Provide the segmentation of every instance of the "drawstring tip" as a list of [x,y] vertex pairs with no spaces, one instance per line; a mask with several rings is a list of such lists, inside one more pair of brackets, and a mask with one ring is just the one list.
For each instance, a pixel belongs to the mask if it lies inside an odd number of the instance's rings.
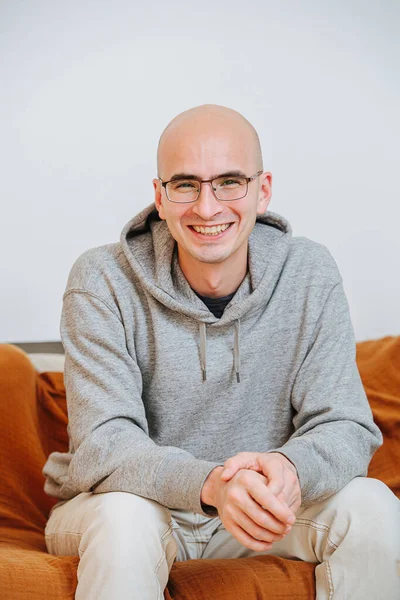
[[236,378],[238,383],[240,383],[240,376],[239,372],[236,372]]
[[206,370],[204,369],[202,370],[203,376],[203,381],[206,381]]

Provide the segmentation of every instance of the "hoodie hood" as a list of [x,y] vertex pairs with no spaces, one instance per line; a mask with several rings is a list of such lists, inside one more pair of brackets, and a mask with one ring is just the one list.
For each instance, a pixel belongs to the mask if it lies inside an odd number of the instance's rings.
[[245,315],[267,304],[279,278],[289,251],[292,235],[292,229],[288,221],[279,214],[268,211],[258,217],[248,240],[248,272],[235,294],[226,307],[221,318],[215,317],[193,291],[180,269],[177,252],[177,245],[168,228],[166,221],[160,219],[154,202],[129,221],[122,230],[120,240],[123,251],[133,271],[147,292],[168,308],[190,317],[199,323],[200,353],[204,382],[206,378],[206,325],[213,327],[223,327],[234,322],[234,361],[237,381],[240,382],[240,319]]

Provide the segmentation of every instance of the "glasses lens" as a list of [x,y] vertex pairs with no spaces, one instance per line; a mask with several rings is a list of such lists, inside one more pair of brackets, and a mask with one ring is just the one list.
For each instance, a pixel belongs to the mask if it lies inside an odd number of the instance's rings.
[[166,186],[169,199],[174,202],[191,202],[196,200],[199,192],[200,186],[199,182],[195,180],[186,179],[182,179],[169,182]]
[[221,177],[213,180],[212,184],[215,191],[216,197],[221,200],[233,200],[241,198],[245,196],[247,192],[247,180],[242,177]]

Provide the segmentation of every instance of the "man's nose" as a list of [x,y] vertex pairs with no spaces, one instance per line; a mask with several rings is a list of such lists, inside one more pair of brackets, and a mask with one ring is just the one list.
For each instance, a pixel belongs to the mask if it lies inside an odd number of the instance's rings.
[[199,197],[193,205],[193,212],[199,216],[204,220],[208,220],[215,215],[220,213],[224,210],[222,204],[215,196],[210,182],[202,183],[201,185]]

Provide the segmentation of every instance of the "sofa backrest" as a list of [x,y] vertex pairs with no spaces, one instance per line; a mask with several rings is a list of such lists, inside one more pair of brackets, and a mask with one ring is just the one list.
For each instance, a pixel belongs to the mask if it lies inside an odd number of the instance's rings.
[[[0,498],[0,533],[9,535],[21,528],[42,535],[50,509],[58,500],[49,496],[43,491],[44,477],[41,472],[48,455],[54,451],[63,452],[68,449],[67,412],[63,372],[45,372],[39,373],[26,353],[14,345],[8,344],[0,344]],[[3,530],[9,528],[8,533]]]
[[374,340],[368,340],[357,344],[356,360],[360,374],[372,411],[374,420],[382,431],[384,443],[375,453],[369,465],[368,476],[381,480],[392,489],[396,496],[400,499],[400,336],[389,336]]

